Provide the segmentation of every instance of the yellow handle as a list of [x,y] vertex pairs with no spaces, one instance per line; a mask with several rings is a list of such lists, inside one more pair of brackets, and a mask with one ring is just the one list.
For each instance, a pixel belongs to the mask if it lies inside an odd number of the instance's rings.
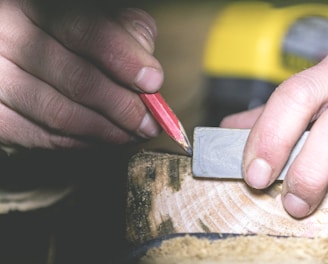
[[328,5],[322,4],[313,4],[309,3],[278,7],[266,2],[239,1],[231,4],[227,4],[224,9],[220,11],[210,31],[204,53],[204,70],[207,75],[214,76],[237,76],[243,78],[254,78],[279,83],[293,74],[300,68],[309,67],[317,61],[309,61],[299,58],[294,61],[299,67],[292,68],[287,66],[285,61],[290,62],[290,58],[287,58],[282,49],[284,40],[288,31],[293,24],[301,18],[312,16],[316,16],[323,17],[328,19]]

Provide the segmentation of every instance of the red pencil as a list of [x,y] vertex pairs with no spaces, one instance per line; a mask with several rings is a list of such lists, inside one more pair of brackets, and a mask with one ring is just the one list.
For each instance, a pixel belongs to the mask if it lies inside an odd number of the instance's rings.
[[161,126],[165,132],[187,152],[191,157],[192,153],[192,148],[184,129],[181,123],[177,117],[165,101],[163,97],[158,92],[151,94],[141,93],[140,96],[144,103],[157,121]]

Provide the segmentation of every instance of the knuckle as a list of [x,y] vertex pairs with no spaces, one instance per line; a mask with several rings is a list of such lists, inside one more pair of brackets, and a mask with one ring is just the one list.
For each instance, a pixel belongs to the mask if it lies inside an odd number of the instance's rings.
[[[72,67],[71,63],[67,63],[69,64],[64,68],[64,72],[67,72],[64,86],[66,90],[67,94],[72,100],[79,101],[83,100],[87,94],[88,90],[92,88],[97,83],[97,79],[89,68],[82,64],[74,65]],[[69,70],[65,71],[65,68],[70,69],[72,70]]]
[[[114,70],[116,69],[116,75],[120,72],[124,73],[124,78],[129,79],[128,76],[134,76],[141,68],[145,62],[141,62],[148,60],[149,54],[142,52],[139,55],[138,52],[131,50],[138,47],[134,46],[130,46],[131,44],[127,44],[126,39],[122,36],[118,36],[120,37],[108,39],[106,43],[107,47],[105,51],[106,55],[106,64]],[[160,67],[155,61],[154,67]]]
[[287,153],[289,153],[293,146],[293,141],[287,138],[282,135],[276,134],[274,129],[270,129],[270,127],[269,126],[266,130],[261,133],[261,135],[258,140],[259,140],[258,145],[258,155],[270,162],[277,163],[277,146],[279,146],[279,153],[281,153],[280,157],[281,159],[284,155],[287,160]]
[[127,65],[128,67],[129,63],[134,64],[133,62],[133,58],[132,57],[130,62],[129,53],[130,51],[126,49],[122,40],[118,39],[113,39],[108,43],[109,47],[108,50],[110,53],[108,57],[108,63],[111,65],[119,64],[124,69],[122,70],[127,70]]
[[77,49],[81,48],[92,39],[95,35],[95,34],[97,27],[97,19],[91,19],[91,17],[86,15],[82,13],[83,14],[78,14],[72,15],[72,18],[66,23],[67,27],[63,27],[63,44],[69,48],[72,48]]
[[120,115],[128,122],[134,120],[126,120],[132,117],[131,116],[136,112],[135,111],[134,103],[132,99],[128,99],[127,97],[125,101],[124,98],[120,98],[116,100],[116,107],[119,107],[120,111]]
[[307,197],[312,195],[316,193],[321,193],[326,187],[323,183],[323,181],[318,179],[321,179],[317,176],[320,175],[320,172],[312,168],[303,166],[301,165],[296,166],[298,167],[293,167],[293,169],[291,173],[292,175],[288,179],[288,189],[292,191],[292,192],[296,192],[298,193],[303,197]]
[[73,105],[66,104],[65,101],[63,101],[56,97],[54,97],[49,99],[46,103],[46,109],[48,110],[43,112],[43,118],[44,122],[48,125],[48,127],[61,133],[65,133],[66,134],[70,127],[76,111]]
[[291,105],[311,106],[318,101],[323,98],[323,85],[322,81],[318,78],[313,77],[312,70],[313,69],[309,70],[298,73],[294,75],[283,83],[283,89],[277,91],[281,91],[284,96],[286,96],[287,100],[292,103]]
[[112,101],[114,102],[112,106],[114,109],[118,109],[119,115],[117,118],[117,121],[121,122],[130,129],[133,130],[137,129],[138,126],[140,122],[140,120],[143,116],[141,109],[136,103],[134,99],[134,97],[119,97]]

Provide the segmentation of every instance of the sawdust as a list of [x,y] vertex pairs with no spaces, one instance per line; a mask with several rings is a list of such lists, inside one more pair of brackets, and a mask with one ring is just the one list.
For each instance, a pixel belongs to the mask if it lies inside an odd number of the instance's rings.
[[186,236],[174,238],[164,241],[160,247],[149,249],[145,256],[140,260],[139,264],[210,264],[233,263],[238,264],[255,263],[280,263],[301,263],[305,264],[328,263],[328,238],[317,238],[275,237],[262,235],[252,236],[243,236],[231,237],[224,239],[212,240],[186,235]]

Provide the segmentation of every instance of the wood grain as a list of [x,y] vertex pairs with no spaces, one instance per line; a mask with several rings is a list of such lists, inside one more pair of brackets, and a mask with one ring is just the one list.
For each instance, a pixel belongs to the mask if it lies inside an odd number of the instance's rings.
[[126,221],[126,237],[132,244],[138,244],[165,234],[203,232],[248,234],[252,233],[291,236],[300,236],[311,237],[328,235],[328,203],[326,198],[317,211],[307,219],[297,220],[288,215],[282,206],[280,198],[281,183],[277,182],[270,188],[264,191],[256,191],[251,189],[241,180],[229,180],[202,178],[194,178],[191,171],[191,158],[185,156],[155,152],[140,152],[133,156],[129,162],[128,175]]

